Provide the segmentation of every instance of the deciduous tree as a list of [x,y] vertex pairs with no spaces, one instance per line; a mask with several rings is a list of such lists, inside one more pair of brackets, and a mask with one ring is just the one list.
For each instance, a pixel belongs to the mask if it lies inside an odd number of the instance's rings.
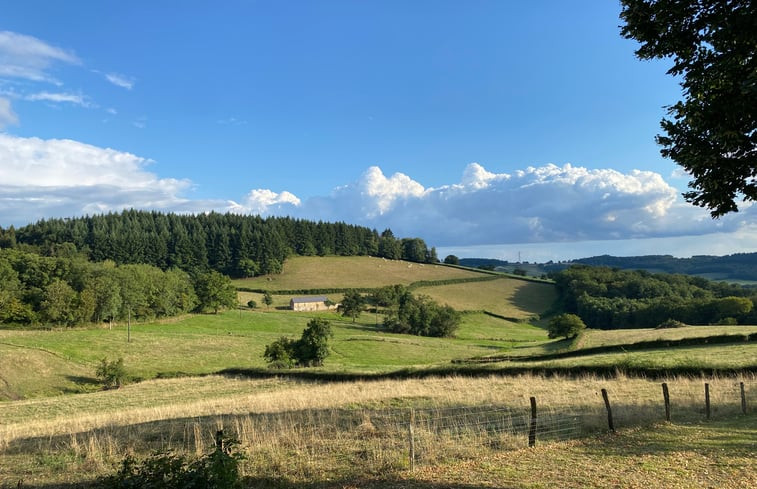
[[693,178],[684,196],[689,201],[710,210],[713,218],[738,210],[737,200],[757,201],[757,3],[753,0],[622,0],[621,18],[625,23],[621,31],[623,36],[641,43],[635,54],[642,59],[671,59],[673,64],[667,73],[681,78],[683,100],[667,107],[670,118],[663,119],[661,125],[665,134],[656,136],[663,156],[670,158],[687,171]]

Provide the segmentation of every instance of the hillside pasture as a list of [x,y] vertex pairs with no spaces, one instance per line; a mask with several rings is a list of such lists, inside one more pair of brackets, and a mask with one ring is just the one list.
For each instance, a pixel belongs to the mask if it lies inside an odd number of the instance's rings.
[[575,367],[598,367],[622,370],[627,369],[650,370],[658,370],[684,368],[695,372],[700,370],[713,369],[741,369],[757,367],[757,344],[751,343],[738,343],[725,345],[706,345],[686,347],[664,348],[656,348],[633,352],[601,353],[548,360],[541,360],[524,362],[517,359],[497,364],[503,367],[526,366],[533,368],[543,367],[548,368]]
[[539,344],[529,344],[521,345],[506,354],[510,357],[535,357],[543,355],[552,354],[568,350],[578,352],[584,349],[604,347],[631,345],[635,343],[653,341],[673,341],[691,338],[705,338],[724,335],[746,335],[757,333],[757,326],[742,325],[740,326],[692,326],[679,328],[659,329],[650,328],[606,330],[590,329],[585,329],[578,338],[568,340],[560,339]]
[[667,340],[678,340],[686,338],[699,338],[723,335],[745,335],[757,333],[757,326],[741,325],[737,326],[692,326],[677,328],[656,329],[652,328],[637,329],[607,330],[590,329],[585,331],[579,342],[581,348],[585,348],[633,343],[644,341]]
[[502,278],[489,281],[452,284],[428,287],[420,287],[414,290],[415,293],[427,295],[441,304],[447,304],[458,310],[479,311],[485,311],[505,317],[517,319],[526,319],[543,314],[552,304],[557,296],[552,284],[534,282],[510,278]]
[[414,282],[469,278],[486,276],[479,272],[436,264],[424,264],[366,256],[350,257],[338,257],[334,256],[318,257],[294,256],[285,261],[282,274],[234,280],[235,287],[275,291],[286,290],[372,288],[396,284],[408,285]]
[[450,360],[484,355],[510,348],[513,340],[546,341],[545,332],[532,326],[472,315],[465,315],[459,339],[430,338],[388,333],[379,328],[383,317],[365,313],[354,324],[333,312],[307,314],[272,310],[230,311],[217,315],[195,315],[171,322],[131,324],[131,341],[127,343],[126,324],[119,324],[111,328],[84,328],[48,331],[0,330],[0,351],[9,353],[0,357],[0,399],[15,399],[89,391],[100,388],[93,373],[100,360],[123,358],[130,377],[149,379],[157,376],[204,375],[232,368],[265,368],[263,354],[266,345],[282,336],[299,337],[311,317],[322,317],[332,321],[334,336],[330,343],[333,352],[321,370],[328,372],[361,372],[384,373],[403,368],[421,368],[449,364]]

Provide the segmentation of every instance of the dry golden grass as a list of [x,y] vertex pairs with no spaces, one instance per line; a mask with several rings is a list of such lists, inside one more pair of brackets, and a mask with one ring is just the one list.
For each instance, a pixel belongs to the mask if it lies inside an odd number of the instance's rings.
[[[323,384],[280,380],[249,380],[213,377],[155,380],[110,391],[59,398],[4,403],[0,419],[0,483],[12,483],[33,473],[39,482],[77,481],[110,472],[126,453],[146,454],[157,448],[199,454],[210,445],[217,428],[238,439],[249,458],[244,467],[247,474],[300,481],[363,477],[373,474],[401,474],[407,467],[406,438],[409,407],[420,409],[416,433],[419,464],[429,466],[490,455],[501,449],[525,446],[525,436],[494,432],[468,423],[467,413],[477,409],[496,409],[515,420],[528,412],[529,396],[536,396],[542,424],[569,414],[581,432],[605,429],[606,416],[599,390],[608,389],[618,428],[657,422],[664,418],[660,382],[629,378],[603,379],[590,376],[581,378],[501,377],[468,378],[456,377]],[[702,420],[704,379],[669,379],[674,421]],[[746,381],[748,399],[757,395],[756,377],[750,375],[741,379],[723,378],[706,379],[710,384],[714,418],[735,417],[739,410],[738,380]]]
[[474,310],[491,312],[502,316],[516,318],[526,318],[544,313],[551,305],[556,298],[556,293],[553,285],[508,278],[504,278],[496,280],[481,282],[454,284],[430,287],[422,287],[415,290],[416,293],[426,295],[443,304],[447,304],[458,310]]
[[264,276],[233,281],[236,286],[256,289],[277,290],[292,290],[326,288],[372,288],[396,284],[407,284],[423,280],[440,280],[464,278],[481,277],[481,273],[441,265],[413,263],[399,260],[389,260],[373,257],[306,257],[296,256],[286,260],[282,274],[273,276]]

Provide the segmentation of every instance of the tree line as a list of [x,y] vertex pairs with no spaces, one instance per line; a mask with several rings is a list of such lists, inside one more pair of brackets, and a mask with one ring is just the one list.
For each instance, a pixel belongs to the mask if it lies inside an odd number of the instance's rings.
[[53,256],[42,256],[34,252],[15,248],[0,249],[0,323],[28,325],[41,323],[62,326],[69,326],[82,323],[125,320],[129,318],[148,319],[173,316],[192,311],[216,312],[223,307],[234,307],[237,303],[236,292],[229,278],[215,271],[200,272],[192,274],[177,268],[165,270],[147,264],[132,264],[118,265],[112,261],[91,262],[71,244],[55,246]]
[[711,281],[698,277],[675,274],[654,274],[641,270],[630,271],[611,268],[579,265],[551,275],[555,282],[558,294],[558,310],[579,315],[589,328],[610,329],[655,327],[667,320],[674,320],[693,325],[720,324],[753,324],[757,319],[754,306],[757,298],[754,291],[737,285]]
[[214,270],[233,277],[244,277],[280,273],[285,259],[291,255],[340,255],[345,256],[366,255],[417,262],[437,262],[436,250],[419,238],[396,238],[389,228],[379,234],[377,230],[350,224],[318,222],[289,218],[214,213],[189,215],[132,210],[75,218],[41,220],[20,228],[0,229],[0,248],[10,248],[22,244],[34,246],[44,255],[50,255],[58,244],[69,243],[95,263],[110,259],[117,264],[148,264],[163,270],[174,268],[189,272]]

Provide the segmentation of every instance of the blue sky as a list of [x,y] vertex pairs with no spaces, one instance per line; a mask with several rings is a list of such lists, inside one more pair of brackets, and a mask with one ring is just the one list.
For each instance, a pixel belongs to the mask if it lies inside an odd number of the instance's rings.
[[6,3],[0,23],[0,226],[19,225],[45,217],[61,217],[136,207],[180,212],[227,211],[346,221],[420,237],[444,251],[509,258],[513,246],[551,260],[601,253],[640,254],[653,250],[680,255],[752,251],[754,212],[751,207],[717,221],[680,199],[688,178],[661,157],[654,140],[664,108],[680,96],[676,80],[666,75],[666,63],[635,60],[633,42],[620,38],[617,2],[394,1],[58,2],[28,1]]

